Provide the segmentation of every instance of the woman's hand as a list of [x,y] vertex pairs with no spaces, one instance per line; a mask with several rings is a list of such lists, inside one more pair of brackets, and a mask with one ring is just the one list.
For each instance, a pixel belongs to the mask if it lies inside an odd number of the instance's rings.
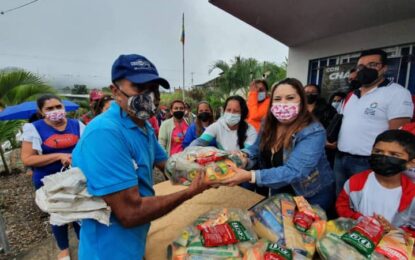
[[61,153],[59,157],[60,161],[61,161],[62,165],[67,166],[71,165],[72,158],[71,154]]
[[230,186],[230,187],[235,186],[241,183],[246,182],[251,180],[251,175],[252,175],[250,171],[246,171],[246,170],[234,167],[230,167],[230,169],[234,171],[235,173],[233,176],[220,182],[221,185],[225,185]]
[[255,82],[256,81],[253,81],[250,83],[249,90],[250,91],[258,92],[258,87]]

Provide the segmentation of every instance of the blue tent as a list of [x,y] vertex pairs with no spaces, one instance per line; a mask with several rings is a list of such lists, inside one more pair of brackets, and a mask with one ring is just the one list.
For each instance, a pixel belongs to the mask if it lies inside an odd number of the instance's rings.
[[[35,101],[29,101],[17,105],[11,106],[6,107],[1,113],[0,111],[0,120],[8,120],[29,119],[37,110],[37,105]],[[63,100],[63,102],[66,111],[74,111],[78,109],[79,105],[73,102],[67,100]]]

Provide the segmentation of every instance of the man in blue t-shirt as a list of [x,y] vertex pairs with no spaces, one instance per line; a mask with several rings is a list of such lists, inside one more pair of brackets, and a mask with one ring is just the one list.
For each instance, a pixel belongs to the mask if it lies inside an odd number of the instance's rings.
[[143,56],[137,55],[121,55],[114,63],[112,69],[112,83],[111,89],[115,100],[108,111],[98,116],[87,126],[83,135],[73,153],[73,165],[80,168],[86,176],[87,182],[87,188],[90,194],[102,197],[111,208],[112,212],[109,226],[105,226],[94,220],[90,219],[82,221],[79,249],[79,259],[140,259],[144,257],[147,232],[151,221],[165,215],[183,202],[204,191],[208,186],[203,180],[203,176],[199,175],[186,190],[164,196],[154,196],[152,170],[154,165],[163,171],[168,156],[157,141],[152,128],[147,121],[153,114],[160,101],[159,85],[169,89],[169,83],[164,79],[159,77],[155,66]]

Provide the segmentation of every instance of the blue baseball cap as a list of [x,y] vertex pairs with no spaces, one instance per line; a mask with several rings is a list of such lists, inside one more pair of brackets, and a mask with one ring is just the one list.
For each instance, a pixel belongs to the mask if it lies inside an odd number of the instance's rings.
[[156,67],[148,59],[143,56],[135,54],[130,54],[128,55],[120,55],[114,62],[112,68],[112,81],[114,82],[121,79],[126,79],[136,84],[141,84],[151,82],[157,83],[168,90],[170,87],[168,81],[163,78],[159,77]]

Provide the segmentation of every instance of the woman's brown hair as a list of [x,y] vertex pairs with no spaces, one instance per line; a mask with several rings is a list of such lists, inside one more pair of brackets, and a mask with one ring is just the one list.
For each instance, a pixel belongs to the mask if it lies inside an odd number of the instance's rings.
[[[204,104],[208,106],[210,111],[211,115],[208,122],[208,125],[211,125],[214,121],[213,109],[212,108],[210,104],[206,101],[202,101],[198,103],[196,112],[197,112],[198,115],[200,105]],[[196,133],[198,137],[204,132],[204,127],[203,129],[202,121],[198,118],[197,117],[195,121],[196,127]]]
[[[282,147],[286,148],[286,149],[290,147],[293,135],[301,130],[314,121],[313,117],[307,110],[305,94],[302,85],[300,81],[294,78],[287,78],[274,84],[271,91],[271,100],[266,117],[264,125],[261,132],[262,136],[260,143],[260,151],[268,150],[272,151],[273,150],[277,151]],[[274,93],[278,87],[285,84],[292,86],[300,97],[300,102],[299,113],[295,121],[290,124],[286,132],[281,134],[279,139],[277,139],[278,134],[277,130],[280,123],[274,116],[271,111],[273,100]]]

